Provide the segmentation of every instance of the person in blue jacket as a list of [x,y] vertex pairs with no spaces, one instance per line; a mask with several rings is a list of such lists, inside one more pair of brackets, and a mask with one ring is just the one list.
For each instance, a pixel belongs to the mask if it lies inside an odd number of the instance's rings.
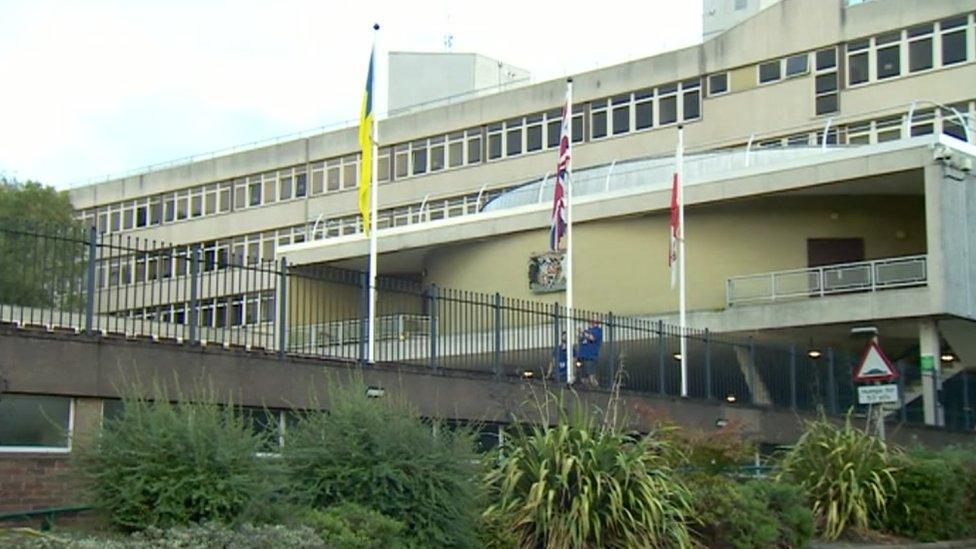
[[603,333],[597,318],[591,318],[589,327],[580,330],[579,335],[578,358],[581,363],[584,384],[585,383],[592,387],[598,387],[599,384],[596,376],[596,362],[598,359],[602,343]]
[[568,354],[567,343],[567,335],[564,330],[561,335],[560,345],[554,348],[552,361],[550,364],[548,377],[552,376],[553,369],[555,369],[555,379],[557,383],[567,383]]

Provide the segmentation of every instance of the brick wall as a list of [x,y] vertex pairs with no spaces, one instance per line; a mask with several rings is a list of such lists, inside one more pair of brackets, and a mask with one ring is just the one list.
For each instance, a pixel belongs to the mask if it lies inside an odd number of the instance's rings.
[[0,513],[56,507],[83,503],[77,485],[77,479],[71,476],[72,469],[69,455],[65,454],[0,454]]

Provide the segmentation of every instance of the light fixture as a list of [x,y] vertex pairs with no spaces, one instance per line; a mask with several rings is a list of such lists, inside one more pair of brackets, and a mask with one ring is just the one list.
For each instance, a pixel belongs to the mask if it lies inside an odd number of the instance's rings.
[[822,356],[822,352],[818,349],[816,348],[812,348],[807,351],[807,356],[811,359],[815,360],[820,358]]
[[675,360],[680,362],[682,360],[682,356],[681,354],[676,352],[676,353],[673,354],[674,361]]
[[383,388],[374,386],[368,386],[366,390],[365,394],[367,398],[379,398],[385,396],[385,391]]
[[717,418],[715,422],[715,426],[720,429],[726,427],[728,424],[728,420],[724,418]]
[[951,353],[943,353],[940,357],[941,362],[946,363],[950,363],[955,361],[956,359],[955,355]]
[[522,374],[522,378],[525,379],[530,379],[534,378],[534,372],[530,370],[524,370]]
[[738,400],[737,399],[736,395],[729,393],[725,398],[725,400],[729,403],[734,403]]

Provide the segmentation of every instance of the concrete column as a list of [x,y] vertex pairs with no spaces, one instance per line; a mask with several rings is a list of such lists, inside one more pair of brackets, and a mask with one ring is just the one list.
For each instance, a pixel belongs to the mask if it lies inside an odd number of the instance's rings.
[[924,420],[926,425],[943,426],[944,422],[943,411],[937,399],[941,388],[940,369],[940,337],[934,320],[924,319],[919,322],[919,341],[921,376]]

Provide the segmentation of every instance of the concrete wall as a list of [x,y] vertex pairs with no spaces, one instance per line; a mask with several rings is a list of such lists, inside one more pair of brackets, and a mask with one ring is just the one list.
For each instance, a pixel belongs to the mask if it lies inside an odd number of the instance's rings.
[[926,187],[926,211],[929,218],[928,246],[933,250],[935,256],[933,277],[941,276],[944,281],[936,298],[943,300],[947,312],[965,318],[976,319],[976,220],[976,177],[945,166],[940,162],[927,167],[925,171]]
[[[836,196],[770,197],[698,206],[686,210],[689,302],[690,309],[718,309],[725,306],[725,286],[727,277],[807,267],[807,238],[864,238],[867,259],[924,253],[927,247],[922,196]],[[669,213],[650,214],[582,223],[574,226],[575,282],[574,303],[581,308],[626,315],[668,312],[677,309],[676,293],[670,290],[667,259]],[[536,295],[528,290],[527,269],[529,255],[547,248],[548,231],[535,230],[442,247],[430,252],[425,259],[426,280],[441,286],[499,293],[506,296],[544,301],[562,301],[563,293]]]

